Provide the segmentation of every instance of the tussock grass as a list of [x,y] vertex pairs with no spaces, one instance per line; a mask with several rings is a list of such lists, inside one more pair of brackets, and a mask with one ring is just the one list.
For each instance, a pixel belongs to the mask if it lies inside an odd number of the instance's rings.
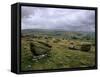
[[[70,44],[70,42],[74,42],[76,44],[74,45],[78,45],[82,42],[81,41],[69,40],[61,40],[60,38],[60,41],[56,43],[54,42],[52,41],[54,40],[49,39],[51,40],[47,39],[49,40],[48,44],[52,46],[51,50],[49,54],[49,56],[47,56],[39,60],[32,60],[33,57],[31,52],[30,49],[29,45],[29,41],[27,41],[25,37],[23,37],[21,43],[22,43],[21,54],[22,58],[21,56],[21,69],[24,70],[36,70],[51,69],[67,68],[85,67],[92,66],[96,65],[95,64],[95,48],[96,47],[92,46],[91,52],[84,52],[80,50],[74,50],[68,49],[68,47]],[[32,40],[36,41],[40,41],[45,42],[48,40],[46,39],[36,39],[36,38]]]

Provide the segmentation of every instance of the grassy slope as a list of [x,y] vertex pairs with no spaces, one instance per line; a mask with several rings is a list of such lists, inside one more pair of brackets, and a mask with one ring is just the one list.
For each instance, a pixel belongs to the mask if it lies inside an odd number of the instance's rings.
[[[69,47],[67,47],[69,44],[68,45],[69,41],[67,40],[63,40],[58,43],[53,43],[51,39],[49,43],[50,44],[53,46],[51,51],[49,57],[44,58],[37,61],[33,61],[32,59],[32,55],[30,50],[29,48],[28,41],[27,41],[24,39],[22,39],[22,55],[21,53],[22,57],[21,60],[22,64],[21,65],[22,70],[35,70],[50,69],[54,69],[65,68],[69,68],[82,67],[93,66],[95,62],[95,54],[93,53],[94,49],[92,52],[84,52],[77,50],[71,50],[67,48]],[[43,39],[41,39],[41,41],[46,41]]]

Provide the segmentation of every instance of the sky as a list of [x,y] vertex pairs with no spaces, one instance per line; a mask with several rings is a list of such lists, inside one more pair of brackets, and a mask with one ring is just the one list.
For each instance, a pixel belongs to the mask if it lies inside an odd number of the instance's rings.
[[95,11],[93,10],[87,10],[75,9],[71,9],[55,8],[50,8],[40,7],[22,6],[21,9],[21,27],[22,31],[24,29],[42,29],[57,30],[73,31],[95,31]]

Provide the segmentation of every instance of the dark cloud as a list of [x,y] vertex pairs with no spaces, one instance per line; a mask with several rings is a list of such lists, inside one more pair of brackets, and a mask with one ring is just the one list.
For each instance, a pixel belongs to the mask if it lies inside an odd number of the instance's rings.
[[91,10],[87,10],[71,9],[67,9],[51,8],[35,7],[27,7],[23,6],[22,9],[22,29],[29,29],[33,28],[40,29],[60,29],[64,30],[79,31],[94,31],[95,29],[95,11]]

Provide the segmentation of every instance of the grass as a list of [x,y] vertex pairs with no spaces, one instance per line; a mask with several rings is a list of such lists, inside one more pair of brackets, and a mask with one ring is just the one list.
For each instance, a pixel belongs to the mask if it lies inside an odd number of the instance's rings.
[[[52,47],[52,48],[48,57],[45,57],[39,60],[34,61],[33,59],[32,61],[32,54],[29,47],[29,40],[28,42],[26,38],[22,38],[22,42],[21,55],[21,70],[25,71],[28,70],[40,70],[49,69],[53,69],[68,68],[72,68],[81,67],[85,67],[94,66],[95,64],[95,47],[92,47],[92,50],[89,52],[85,52],[78,50],[74,50],[68,49],[69,43],[73,41],[74,43],[78,45],[80,42],[81,44],[81,41],[71,40],[62,40],[56,43],[53,42],[53,40],[49,40],[49,42],[48,42]],[[43,39],[33,39],[36,41],[44,41],[44,42],[47,40]]]

